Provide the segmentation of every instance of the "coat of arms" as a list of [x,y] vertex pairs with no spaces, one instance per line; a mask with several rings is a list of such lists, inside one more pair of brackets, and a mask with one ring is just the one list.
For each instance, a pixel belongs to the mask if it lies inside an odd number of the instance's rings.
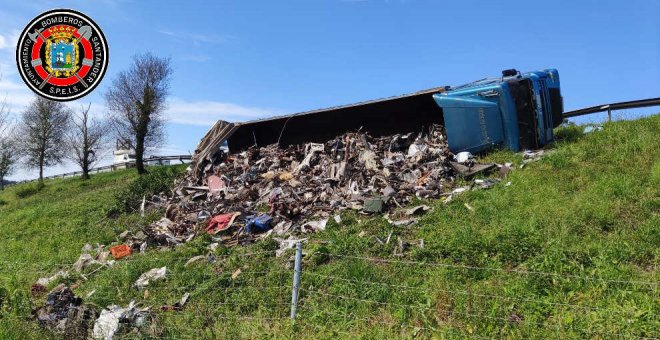
[[67,26],[51,27],[51,34],[49,38],[46,42],[46,70],[52,75],[56,77],[68,77],[75,73],[79,67],[78,63],[79,59],[78,46],[78,42],[73,33],[73,28]]

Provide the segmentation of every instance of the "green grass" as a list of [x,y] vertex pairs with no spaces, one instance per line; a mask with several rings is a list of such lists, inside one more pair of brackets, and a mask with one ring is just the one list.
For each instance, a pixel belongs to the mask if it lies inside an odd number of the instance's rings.
[[[289,322],[292,249],[279,259],[270,253],[278,245],[271,239],[250,246],[216,250],[217,262],[183,266],[190,257],[207,254],[210,238],[205,234],[172,251],[151,250],[119,261],[115,267],[83,277],[72,277],[63,281],[82,283],[75,291],[80,296],[96,291],[86,302],[101,308],[111,304],[125,305],[133,299],[156,310],[148,327],[132,336],[183,338],[367,338],[463,338],[468,337],[563,338],[659,337],[659,305],[657,264],[660,253],[660,150],[657,137],[660,133],[660,114],[639,120],[608,123],[603,131],[582,135],[580,127],[568,127],[557,132],[558,140],[547,156],[520,169],[521,155],[502,150],[485,156],[485,160],[516,163],[516,168],[504,182],[489,190],[471,191],[455,197],[449,204],[430,200],[434,209],[408,230],[390,227],[384,219],[344,211],[341,224],[330,222],[326,231],[307,236],[297,323]],[[161,215],[155,213],[143,219],[127,213],[104,219],[116,204],[116,191],[134,181],[133,171],[96,175],[87,183],[76,179],[49,181],[43,190],[20,199],[16,195],[19,185],[0,193],[0,226],[4,237],[0,245],[0,286],[4,287],[5,303],[0,314],[0,338],[58,337],[25,318],[44,298],[29,299],[29,286],[39,277],[57,272],[58,264],[75,262],[84,243],[112,244],[121,230],[136,229]],[[167,265],[169,276],[148,286],[148,294],[130,287],[143,271]],[[158,312],[158,307],[178,301],[185,291],[192,294],[184,312]],[[394,256],[397,236],[411,244],[403,256]],[[391,232],[391,244],[382,245],[374,241],[373,235],[385,240]],[[231,276],[238,267],[243,271],[235,280]]]

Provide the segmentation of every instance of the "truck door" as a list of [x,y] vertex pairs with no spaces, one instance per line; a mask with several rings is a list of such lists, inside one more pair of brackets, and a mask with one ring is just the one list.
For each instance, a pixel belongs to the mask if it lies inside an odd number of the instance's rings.
[[476,97],[454,97],[450,95],[436,94],[434,98],[436,102],[443,110],[444,120],[448,143],[450,150],[455,153],[463,151],[477,152],[502,143],[504,139],[503,127],[501,114],[497,103],[486,100]]

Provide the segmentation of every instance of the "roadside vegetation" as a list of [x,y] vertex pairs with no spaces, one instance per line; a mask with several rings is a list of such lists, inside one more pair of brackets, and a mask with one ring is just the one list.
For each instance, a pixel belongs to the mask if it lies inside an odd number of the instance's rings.
[[[498,150],[481,160],[514,163],[514,171],[492,189],[468,191],[448,201],[419,201],[434,208],[409,228],[394,228],[383,218],[345,211],[339,223],[331,218],[326,231],[306,235],[297,322],[290,321],[293,249],[276,258],[277,242],[270,238],[246,247],[207,249],[212,240],[204,234],[169,252],[150,249],[144,254],[134,254],[118,261],[112,268],[68,277],[50,285],[79,283],[74,292],[99,309],[115,304],[125,306],[132,300],[152,308],[151,319],[140,331],[127,334],[136,337],[205,338],[383,338],[415,337],[458,338],[470,337],[563,338],[659,337],[658,263],[660,246],[660,114],[643,119],[606,123],[603,130],[583,135],[581,127],[565,127],[557,131],[558,140],[541,159],[521,167],[522,155]],[[40,277],[49,276],[76,261],[84,244],[119,244],[118,234],[126,230],[134,232],[163,215],[156,211],[141,217],[135,212],[143,195],[162,191],[184,169],[180,167],[155,171],[140,180],[133,170],[94,175],[87,181],[76,179],[46,181],[43,190],[33,192],[29,184],[13,186],[0,193],[0,304],[0,338],[58,337],[29,318],[32,309],[42,304],[45,296],[31,297],[30,286]],[[130,287],[140,275],[150,269],[167,265],[168,277],[141,290]],[[160,307],[177,302],[187,291],[191,298],[182,311],[160,311]],[[188,259],[200,255],[212,255],[187,267]],[[404,254],[399,254],[399,239],[407,244]]]

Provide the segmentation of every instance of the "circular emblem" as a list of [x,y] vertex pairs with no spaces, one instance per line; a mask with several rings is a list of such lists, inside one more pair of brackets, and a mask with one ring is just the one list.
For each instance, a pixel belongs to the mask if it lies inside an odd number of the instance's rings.
[[52,100],[63,101],[68,101],[80,98],[91,92],[102,80],[108,65],[108,50],[107,41],[96,23],[84,14],[73,10],[65,9],[57,9],[43,13],[31,21],[23,31],[19,38],[16,53],[17,63],[20,75],[26,84],[39,95]]

